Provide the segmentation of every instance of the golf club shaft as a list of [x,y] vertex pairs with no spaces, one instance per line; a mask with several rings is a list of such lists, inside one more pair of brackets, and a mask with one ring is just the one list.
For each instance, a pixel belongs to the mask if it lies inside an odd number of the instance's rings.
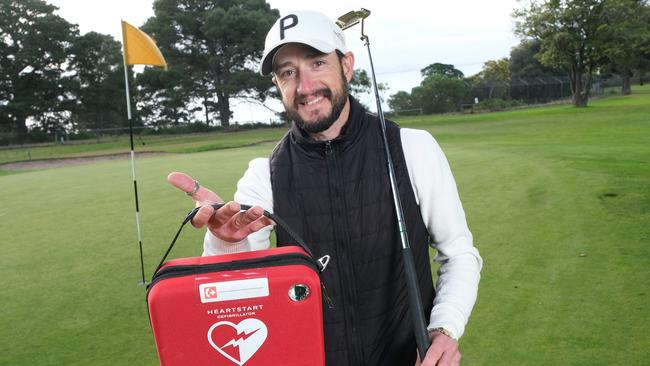
[[381,106],[381,102],[378,90],[368,37],[363,35],[368,53],[371,70],[371,74],[377,107],[377,112],[380,122],[382,131],[382,135],[389,173],[389,177],[398,223],[402,247],[403,260],[412,318],[414,323],[414,329],[416,341],[420,359],[423,360],[430,345],[430,343],[427,332],[424,310],[419,289],[417,276],[412,252],[410,246],[399,193],[397,185],[393,163],[386,133],[386,124]]

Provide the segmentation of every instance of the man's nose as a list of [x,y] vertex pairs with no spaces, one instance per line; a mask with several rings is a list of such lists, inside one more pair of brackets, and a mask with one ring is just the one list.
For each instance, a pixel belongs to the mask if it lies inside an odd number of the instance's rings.
[[300,94],[310,94],[316,90],[316,84],[315,80],[309,71],[302,71],[299,75],[297,92]]

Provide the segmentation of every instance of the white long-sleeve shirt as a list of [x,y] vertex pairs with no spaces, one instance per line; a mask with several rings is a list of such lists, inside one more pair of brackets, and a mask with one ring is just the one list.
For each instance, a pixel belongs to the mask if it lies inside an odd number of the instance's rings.
[[[432,246],[438,251],[434,261],[440,263],[436,285],[436,295],[428,329],[442,327],[449,331],[455,338],[460,338],[463,333],[476,299],[482,264],[482,260],[477,249],[473,245],[473,237],[467,226],[465,216],[454,179],[445,156],[435,139],[426,131],[402,128],[401,133],[402,146],[410,179],[423,220],[433,240]],[[234,199],[241,204],[258,205],[269,212],[273,212],[273,201],[268,158],[258,158],[250,161],[248,169],[238,183]],[[243,251],[265,249],[269,247],[272,227],[268,226],[237,243],[226,242],[216,237],[208,229],[204,242],[204,255],[213,255]]]

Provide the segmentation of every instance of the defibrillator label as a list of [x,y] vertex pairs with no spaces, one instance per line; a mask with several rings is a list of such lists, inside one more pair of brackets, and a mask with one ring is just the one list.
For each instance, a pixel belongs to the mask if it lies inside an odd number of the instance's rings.
[[207,283],[199,285],[200,298],[202,303],[207,303],[227,301],[262,297],[269,296],[269,291],[268,278],[256,278],[254,279],[238,280],[221,282]]

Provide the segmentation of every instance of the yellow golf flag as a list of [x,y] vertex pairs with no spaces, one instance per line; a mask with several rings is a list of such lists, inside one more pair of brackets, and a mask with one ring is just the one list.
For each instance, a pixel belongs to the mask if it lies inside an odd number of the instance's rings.
[[122,28],[123,40],[125,63],[129,65],[143,64],[146,65],[159,66],[167,70],[167,65],[165,60],[152,38],[137,28],[122,20]]

